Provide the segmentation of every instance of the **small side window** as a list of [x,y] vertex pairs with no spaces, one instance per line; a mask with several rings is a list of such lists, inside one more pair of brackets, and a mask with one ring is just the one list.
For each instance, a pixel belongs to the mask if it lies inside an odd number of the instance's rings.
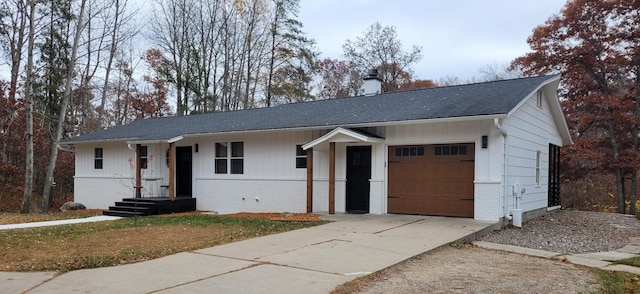
[[95,148],[94,151],[94,169],[103,169],[103,148]]
[[536,99],[537,107],[542,108],[543,102],[543,96],[542,91],[537,91],[536,95]]
[[306,168],[307,166],[307,151],[305,150],[303,150],[302,145],[296,145],[296,168]]
[[148,146],[141,146],[140,160],[141,164],[141,169],[147,169],[148,165]]
[[536,162],[535,175],[535,179],[536,185],[540,185],[540,165],[541,155],[541,151],[538,150],[536,153]]

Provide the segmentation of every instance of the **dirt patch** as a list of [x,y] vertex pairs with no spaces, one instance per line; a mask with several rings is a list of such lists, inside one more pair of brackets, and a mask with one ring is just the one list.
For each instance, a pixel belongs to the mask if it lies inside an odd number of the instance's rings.
[[223,216],[237,217],[241,217],[258,218],[271,220],[278,221],[320,221],[320,215],[316,214],[302,213],[254,213],[242,212],[240,213],[228,214]]
[[599,290],[598,278],[590,270],[560,261],[539,258],[501,251],[484,249],[469,245],[458,247],[445,246],[418,256],[376,273],[337,287],[332,293],[593,293]]

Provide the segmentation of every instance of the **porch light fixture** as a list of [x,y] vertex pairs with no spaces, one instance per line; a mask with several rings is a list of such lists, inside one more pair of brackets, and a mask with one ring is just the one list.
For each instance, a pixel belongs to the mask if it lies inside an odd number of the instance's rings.
[[487,149],[488,147],[488,137],[487,135],[483,135],[481,138],[481,145],[483,149]]
[[194,151],[196,154],[199,150],[199,145],[197,142],[194,146]]

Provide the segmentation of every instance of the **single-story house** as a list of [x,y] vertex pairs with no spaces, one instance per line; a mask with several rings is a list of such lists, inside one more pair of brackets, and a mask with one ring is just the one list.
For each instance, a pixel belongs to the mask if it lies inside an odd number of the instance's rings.
[[411,214],[468,217],[478,220],[501,221],[534,215],[559,207],[559,148],[573,143],[557,95],[560,76],[544,76],[387,93],[380,93],[380,80],[372,72],[365,80],[365,95],[346,98],[287,104],[268,108],[146,119],[69,139],[61,143],[75,147],[74,199],[90,208],[105,208],[124,197],[188,197],[197,199],[197,209],[225,214],[239,212],[339,212]]

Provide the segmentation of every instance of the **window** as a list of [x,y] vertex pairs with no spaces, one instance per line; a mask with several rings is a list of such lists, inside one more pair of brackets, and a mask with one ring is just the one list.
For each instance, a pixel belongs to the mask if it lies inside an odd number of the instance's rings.
[[95,148],[94,151],[94,169],[103,169],[103,148]]
[[141,170],[142,169],[147,169],[148,163],[148,150],[147,146],[141,146],[140,155]]
[[537,91],[536,95],[536,99],[537,107],[542,108],[543,100],[543,96],[542,91]]
[[216,143],[215,146],[215,173],[218,174],[226,174],[227,172],[227,148],[227,143]]
[[231,174],[243,174],[244,172],[243,168],[244,154],[243,142],[223,142],[215,144],[215,174],[229,174],[229,170]]
[[303,150],[302,145],[296,145],[296,168],[306,168],[307,166],[307,155],[306,150]]
[[438,146],[434,146],[434,155],[438,156],[461,155],[466,155],[467,153],[467,146],[463,145],[442,145]]
[[418,156],[424,156],[424,147],[420,146],[422,147],[396,147],[395,150],[395,156],[400,157],[409,156],[413,157]]
[[536,185],[540,186],[540,168],[541,152],[539,149],[536,153],[536,162],[535,175],[535,179]]
[[231,174],[243,174],[243,142],[232,142],[231,145],[232,146],[231,151]]

